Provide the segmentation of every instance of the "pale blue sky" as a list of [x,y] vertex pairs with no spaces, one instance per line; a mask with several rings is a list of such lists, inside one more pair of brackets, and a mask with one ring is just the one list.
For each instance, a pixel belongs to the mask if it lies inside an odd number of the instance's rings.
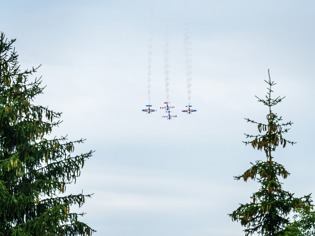
[[[249,202],[249,195],[257,189],[256,184],[234,181],[233,176],[241,174],[253,161],[264,158],[263,154],[243,145],[243,132],[256,132],[256,128],[245,122],[243,118],[248,117],[264,122],[267,109],[256,102],[255,95],[264,96],[266,91],[267,68],[271,69],[272,78],[277,82],[276,93],[287,97],[276,110],[286,120],[291,120],[295,123],[287,137],[297,140],[297,145],[277,151],[277,158],[292,174],[284,183],[284,187],[300,196],[314,192],[314,176],[313,140],[315,114],[313,110],[315,75],[314,59],[315,55],[315,5],[314,1],[268,0],[261,1],[237,0],[196,0],[192,2],[190,22],[193,42],[193,74],[192,103],[198,112],[190,116],[180,113],[186,102],[185,68],[183,62],[183,25],[183,0],[171,0],[170,57],[170,98],[179,117],[169,122],[161,118],[162,112],[148,115],[141,112],[147,102],[146,91],[148,20],[148,1],[141,0],[131,1],[124,0],[108,1],[75,1],[3,0],[0,9],[0,28],[8,37],[17,39],[16,46],[23,69],[41,64],[38,74],[43,76],[43,84],[48,86],[38,102],[62,113],[63,122],[55,134],[68,134],[70,139],[87,138],[86,143],[78,147],[78,151],[96,150],[95,154],[87,164],[77,184],[67,189],[71,192],[95,193],[92,199],[88,199],[83,209],[87,214],[83,219],[98,231],[95,235],[126,236],[240,236],[244,234],[238,223],[233,223],[227,215],[237,208],[239,203]],[[165,99],[163,71],[164,17],[164,1],[156,1],[155,28],[153,37],[152,78],[152,103],[157,109]]]

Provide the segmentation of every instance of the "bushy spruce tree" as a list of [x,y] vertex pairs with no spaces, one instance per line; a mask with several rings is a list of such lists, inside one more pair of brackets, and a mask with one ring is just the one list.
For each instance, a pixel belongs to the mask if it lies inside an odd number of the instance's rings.
[[43,106],[34,104],[35,97],[43,92],[40,79],[29,80],[31,76],[36,72],[36,68],[21,71],[18,60],[18,56],[13,46],[14,40],[8,40],[4,33],[0,33],[0,235],[11,236],[78,235],[90,235],[95,231],[86,224],[80,221],[79,217],[84,214],[71,212],[70,206],[75,205],[82,206],[89,195],[80,194],[74,195],[66,195],[66,186],[75,182],[86,160],[92,155],[92,151],[75,155],[74,150],[75,145],[83,142],[84,140],[68,141],[66,137],[50,138],[52,130],[60,124],[61,113],[55,112]]
[[292,122],[283,122],[283,118],[273,111],[273,108],[285,98],[279,97],[273,98],[272,94],[275,82],[271,80],[270,74],[268,69],[269,79],[265,81],[268,86],[267,96],[263,99],[257,97],[259,102],[268,107],[268,113],[266,117],[267,121],[264,123],[257,122],[250,119],[246,119],[247,122],[257,125],[259,134],[255,135],[245,134],[248,141],[243,142],[247,145],[251,145],[255,149],[265,152],[266,159],[262,161],[257,161],[251,164],[252,166],[241,175],[234,178],[237,180],[243,179],[245,182],[250,179],[258,182],[260,186],[259,190],[252,194],[250,203],[240,204],[239,208],[234,211],[230,215],[233,221],[239,221],[244,228],[245,235],[251,235],[255,233],[265,236],[273,236],[278,235],[290,224],[290,214],[300,210],[308,213],[312,208],[312,202],[309,194],[300,198],[295,197],[294,194],[284,190],[280,178],[286,179],[290,173],[279,163],[274,160],[274,153],[278,147],[285,148],[287,144],[294,144],[294,142],[287,140],[283,135],[289,131]]

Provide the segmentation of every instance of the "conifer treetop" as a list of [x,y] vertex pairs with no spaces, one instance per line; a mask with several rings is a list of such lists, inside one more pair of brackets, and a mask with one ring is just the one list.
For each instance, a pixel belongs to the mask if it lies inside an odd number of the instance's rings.
[[266,160],[259,160],[251,164],[251,167],[242,174],[234,178],[237,180],[243,180],[246,182],[250,180],[256,181],[260,186],[259,190],[253,193],[250,198],[250,202],[245,204],[241,204],[238,208],[229,215],[233,221],[239,221],[244,228],[245,235],[257,234],[264,236],[280,236],[280,234],[290,223],[290,214],[299,211],[310,212],[313,206],[310,194],[299,198],[295,197],[294,194],[283,189],[283,185],[280,181],[280,177],[285,179],[289,176],[289,172],[285,169],[283,165],[275,161],[273,154],[276,150],[278,146],[285,148],[288,143],[293,145],[295,143],[284,138],[284,134],[289,131],[289,127],[293,124],[291,121],[284,123],[281,116],[279,116],[272,109],[285,98],[279,97],[273,98],[273,87],[277,84],[271,80],[269,69],[268,71],[268,80],[264,81],[268,84],[267,90],[267,94],[263,100],[256,96],[261,103],[268,107],[268,112],[266,116],[267,122],[263,123],[246,118],[247,122],[257,125],[258,130],[258,134],[254,135],[249,134],[245,134],[245,137],[250,140],[243,142],[247,145],[251,145],[255,149],[260,150],[265,152]]
[[246,121],[250,123],[256,124],[258,129],[259,133],[258,135],[245,134],[245,137],[252,140],[243,142],[247,145],[250,144],[254,149],[263,150],[265,153],[268,161],[270,161],[274,158],[273,153],[279,145],[285,148],[287,144],[295,144],[295,142],[286,139],[282,136],[290,130],[289,127],[293,125],[293,122],[283,122],[283,118],[273,111],[273,107],[282,101],[286,97],[279,97],[273,98],[273,87],[277,84],[271,80],[270,71],[268,68],[268,80],[264,81],[268,85],[267,90],[267,94],[264,99],[255,96],[258,100],[258,102],[262,103],[268,107],[268,113],[266,116],[267,122],[265,123],[257,122],[249,118],[245,118]]
[[41,236],[46,235],[50,236],[61,235],[65,236],[76,235],[88,236],[95,232],[90,226],[80,220],[84,213],[73,212],[71,208],[74,204],[81,207],[92,194],[66,194],[66,187],[70,184],[74,184],[77,178],[81,175],[81,171],[86,161],[92,156],[93,152],[79,153],[75,152],[75,146],[81,144],[85,141],[81,139],[72,141],[67,139],[67,136],[57,137],[52,137],[51,133],[60,123],[61,114],[41,105],[34,104],[35,98],[43,92],[44,88],[41,84],[41,78],[31,79],[32,75],[36,73],[37,67],[29,70],[21,70],[18,60],[18,55],[13,47],[14,40],[8,40],[0,31],[0,167],[0,236]]

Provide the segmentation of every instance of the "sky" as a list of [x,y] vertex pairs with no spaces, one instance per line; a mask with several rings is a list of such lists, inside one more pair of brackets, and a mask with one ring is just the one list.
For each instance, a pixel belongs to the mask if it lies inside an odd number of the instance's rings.
[[[270,69],[272,78],[277,84],[274,89],[276,96],[285,96],[285,100],[275,108],[275,112],[294,124],[286,137],[298,143],[276,152],[276,160],[284,165],[291,174],[284,182],[284,189],[301,196],[314,192],[314,175],[313,138],[315,70],[313,65],[315,56],[315,2],[311,0],[255,0],[188,0],[189,12],[185,11],[186,0],[127,0],[78,0],[74,1],[2,0],[0,11],[0,29],[9,39],[16,38],[15,47],[19,55],[21,69],[41,65],[37,73],[46,89],[36,102],[62,113],[63,123],[54,131],[56,135],[68,135],[70,140],[85,138],[86,142],[75,149],[77,153],[95,150],[93,157],[87,162],[77,183],[67,189],[69,193],[95,193],[81,209],[72,209],[88,213],[81,219],[97,230],[95,235],[126,236],[240,236],[244,234],[239,223],[231,221],[228,214],[237,209],[240,203],[248,203],[250,194],[259,189],[256,183],[235,181],[233,177],[242,173],[256,160],[264,160],[263,153],[252,149],[241,142],[245,140],[244,133],[257,133],[257,128],[245,121],[247,117],[262,122],[266,120],[267,108],[257,102],[255,96],[264,97],[266,93],[267,70]],[[184,41],[185,18],[189,22],[192,46],[192,84],[191,103],[197,112],[191,115],[180,112],[187,104]],[[169,47],[169,92],[171,104],[175,106],[174,113],[179,116],[169,121],[161,118],[164,113],[159,108],[165,100],[164,73],[164,46],[167,40]],[[158,112],[147,114],[141,111],[147,103],[148,39],[150,28],[152,32],[151,103]],[[165,38],[166,12],[169,12],[169,36]],[[149,9],[150,1],[155,2],[153,18]],[[151,18],[154,26],[148,27]]]

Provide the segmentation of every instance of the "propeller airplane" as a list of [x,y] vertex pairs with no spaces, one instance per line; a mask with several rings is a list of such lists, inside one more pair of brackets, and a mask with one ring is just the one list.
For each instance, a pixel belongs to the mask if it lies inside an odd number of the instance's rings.
[[156,112],[156,110],[151,108],[153,106],[151,105],[146,105],[147,108],[146,109],[142,109],[142,111],[148,113],[149,114],[153,112]]
[[181,111],[183,112],[187,112],[187,114],[191,114],[192,112],[196,112],[197,110],[192,109],[192,105],[187,105],[187,107],[186,105],[187,109]]
[[172,120],[170,119],[175,118],[178,116],[176,115],[171,115],[169,111],[167,116],[162,116],[162,118],[166,118],[168,120]]
[[169,106],[169,103],[171,102],[164,102],[165,106],[160,107],[160,109],[165,109],[165,112],[170,112],[170,109],[175,108],[174,106]]

